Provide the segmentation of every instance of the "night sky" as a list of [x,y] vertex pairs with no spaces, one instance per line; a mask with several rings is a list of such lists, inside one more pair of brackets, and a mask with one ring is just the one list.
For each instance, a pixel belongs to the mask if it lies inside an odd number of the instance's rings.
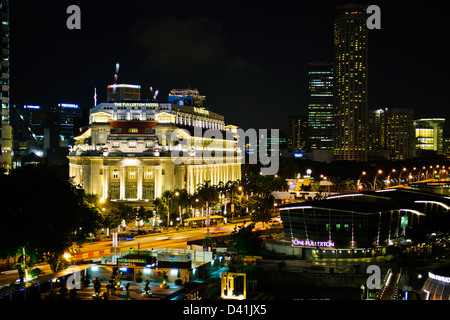
[[[11,69],[11,103],[20,106],[26,104],[54,105],[63,102],[80,104],[83,109],[93,107],[94,86],[97,90],[99,103],[106,100],[106,86],[113,82],[116,62],[120,62],[119,83],[140,84],[142,98],[150,98],[149,86],[160,90],[158,99],[166,103],[168,94],[172,88],[197,88],[207,99],[206,104],[213,111],[223,115],[227,124],[234,124],[244,128],[286,129],[288,114],[306,115],[306,66],[310,61],[327,59],[333,61],[333,18],[336,1],[154,1],[109,1],[101,0],[79,1],[26,1],[12,0],[10,9]],[[369,30],[369,108],[390,107],[408,107],[414,109],[417,117],[449,117],[449,35],[448,12],[437,4],[420,6],[407,1],[371,1],[381,7],[381,30]],[[81,30],[70,30],[66,28],[67,6],[77,4],[81,10]]]

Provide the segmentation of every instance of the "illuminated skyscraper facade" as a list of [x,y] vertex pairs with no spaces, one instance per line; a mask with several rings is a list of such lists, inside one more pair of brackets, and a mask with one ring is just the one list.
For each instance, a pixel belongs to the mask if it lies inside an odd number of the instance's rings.
[[1,64],[1,71],[0,75],[1,87],[1,106],[0,145],[1,154],[0,155],[0,167],[7,169],[11,169],[12,161],[12,128],[10,124],[10,115],[9,111],[10,105],[10,69],[9,54],[10,50],[9,39],[9,0],[0,0],[0,8],[2,20],[2,41]]
[[288,151],[290,152],[304,150],[306,149],[307,135],[307,128],[308,122],[306,116],[297,116],[291,115],[293,116],[288,116],[288,132],[287,143]]
[[418,156],[432,152],[438,155],[444,155],[444,146],[443,127],[445,122],[445,118],[429,118],[427,119],[418,119],[414,121],[415,132],[416,146],[416,151]]
[[307,73],[307,78],[308,92],[307,96],[308,112],[308,131],[307,149],[327,149],[329,150],[333,148],[333,64],[328,62],[313,62],[308,64]]
[[368,98],[368,29],[366,23],[368,16],[366,12],[367,5],[354,4],[338,5],[335,11],[334,38],[334,77],[335,81],[334,100],[334,152],[335,160],[367,161]]
[[397,160],[402,161],[413,158],[415,153],[414,113],[412,109],[406,108],[386,108],[382,109],[378,109],[371,112],[369,118],[369,151],[374,152],[385,151],[386,158],[390,160]]

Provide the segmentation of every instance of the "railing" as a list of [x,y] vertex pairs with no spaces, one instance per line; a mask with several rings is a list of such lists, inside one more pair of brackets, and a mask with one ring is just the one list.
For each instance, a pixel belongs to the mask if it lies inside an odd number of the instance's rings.
[[402,271],[396,272],[395,273],[390,269],[389,269],[383,282],[383,284],[379,291],[378,300],[396,300],[398,291],[399,283],[401,277]]

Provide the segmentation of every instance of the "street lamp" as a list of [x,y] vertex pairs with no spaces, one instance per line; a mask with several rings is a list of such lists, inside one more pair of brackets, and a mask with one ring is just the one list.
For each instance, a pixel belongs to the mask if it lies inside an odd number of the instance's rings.
[[404,167],[400,173],[399,176],[399,186],[401,183],[401,177],[403,172],[407,171],[408,170]]
[[358,179],[357,183],[357,187],[358,189],[362,189],[361,181],[362,177],[366,175],[366,173],[367,172],[363,171],[362,172]]
[[410,173],[408,179],[409,177],[409,182],[414,179],[413,172],[418,169],[415,167],[414,166]]
[[378,175],[383,173],[384,172],[380,169],[381,170],[378,170],[376,174],[374,180],[373,189],[375,192],[376,188],[376,180],[378,176]]
[[431,169],[433,169],[433,167],[434,166],[430,165],[429,169],[428,169],[426,170],[425,179],[428,179],[428,170]]
[[423,176],[422,170],[425,170],[427,168],[424,166],[419,170],[418,177],[418,181],[420,181],[422,174]]
[[387,178],[387,184],[390,185],[390,178],[391,174],[396,172],[395,168],[394,170],[393,168],[392,170],[389,174]]
[[[180,205],[178,206],[179,212],[179,219],[176,220],[179,220],[179,224],[182,225],[182,218]],[[180,194],[177,190],[174,195],[175,195],[177,198]]]
[[[234,190],[232,187],[231,194],[231,205],[230,205],[232,213],[232,219],[234,222],[234,209],[233,198]],[[244,190],[243,189],[242,186],[238,186],[237,190],[238,189],[240,191]]]

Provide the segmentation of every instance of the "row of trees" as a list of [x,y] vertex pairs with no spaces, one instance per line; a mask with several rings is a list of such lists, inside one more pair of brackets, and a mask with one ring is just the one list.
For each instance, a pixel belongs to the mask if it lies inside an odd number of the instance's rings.
[[75,186],[67,179],[62,179],[50,168],[43,166],[25,166],[8,172],[0,171],[0,184],[2,188],[0,195],[1,210],[0,217],[3,229],[0,233],[0,259],[8,259],[13,258],[22,283],[27,272],[32,270],[34,264],[41,261],[46,261],[50,266],[53,272],[59,271],[70,262],[63,258],[65,253],[76,254],[79,247],[85,242],[87,237],[102,228],[116,228],[124,221],[129,222],[139,218],[147,220],[151,217],[152,212],[143,208],[135,209],[123,204],[107,201],[102,203],[96,195],[86,194],[82,188]]
[[41,167],[28,166],[10,171],[8,175],[5,171],[0,173],[0,184],[3,190],[0,194],[2,230],[0,234],[0,259],[14,258],[18,257],[16,266],[22,281],[26,273],[36,261],[47,260],[51,266],[56,272],[62,265],[62,256],[76,244],[82,243],[86,233],[94,232],[98,227],[100,216],[98,209],[89,201],[83,190],[74,186],[68,181],[60,179],[49,168]]
[[[88,194],[81,188],[73,185],[70,180],[61,178],[50,168],[43,166],[26,166],[7,172],[0,172],[0,183],[3,187],[0,196],[2,207],[0,214],[3,229],[0,233],[0,259],[14,258],[21,280],[33,264],[40,261],[49,262],[53,272],[57,272],[68,263],[63,257],[66,252],[75,254],[80,246],[86,241],[86,237],[102,228],[117,228],[123,221],[127,223],[137,220],[149,221],[155,213],[142,207],[135,208],[116,202],[107,200],[103,201],[96,195]],[[274,205],[274,200],[271,192],[280,188],[283,181],[279,178],[262,176],[249,170],[240,181],[230,181],[213,186],[208,180],[199,186],[195,194],[190,194],[185,190],[165,191],[162,196],[155,201],[154,206],[156,214],[167,223],[169,218],[176,219],[181,212],[185,218],[192,216],[193,210],[200,210],[205,214],[214,210],[222,212],[225,207],[231,217],[231,205],[233,203],[235,214],[245,214],[247,207],[253,221],[269,221]]]
[[234,213],[241,215],[251,214],[252,221],[270,221],[275,201],[271,191],[279,190],[284,183],[281,178],[277,178],[273,176],[264,176],[250,172],[245,174],[242,180],[223,182],[213,186],[210,181],[206,181],[198,187],[194,194],[189,194],[186,189],[168,190],[164,191],[161,197],[155,199],[155,211],[164,224],[168,223],[168,218],[172,221],[181,216],[182,219],[192,217],[195,210],[200,210],[202,216],[214,212],[228,212],[226,213],[234,219]]

